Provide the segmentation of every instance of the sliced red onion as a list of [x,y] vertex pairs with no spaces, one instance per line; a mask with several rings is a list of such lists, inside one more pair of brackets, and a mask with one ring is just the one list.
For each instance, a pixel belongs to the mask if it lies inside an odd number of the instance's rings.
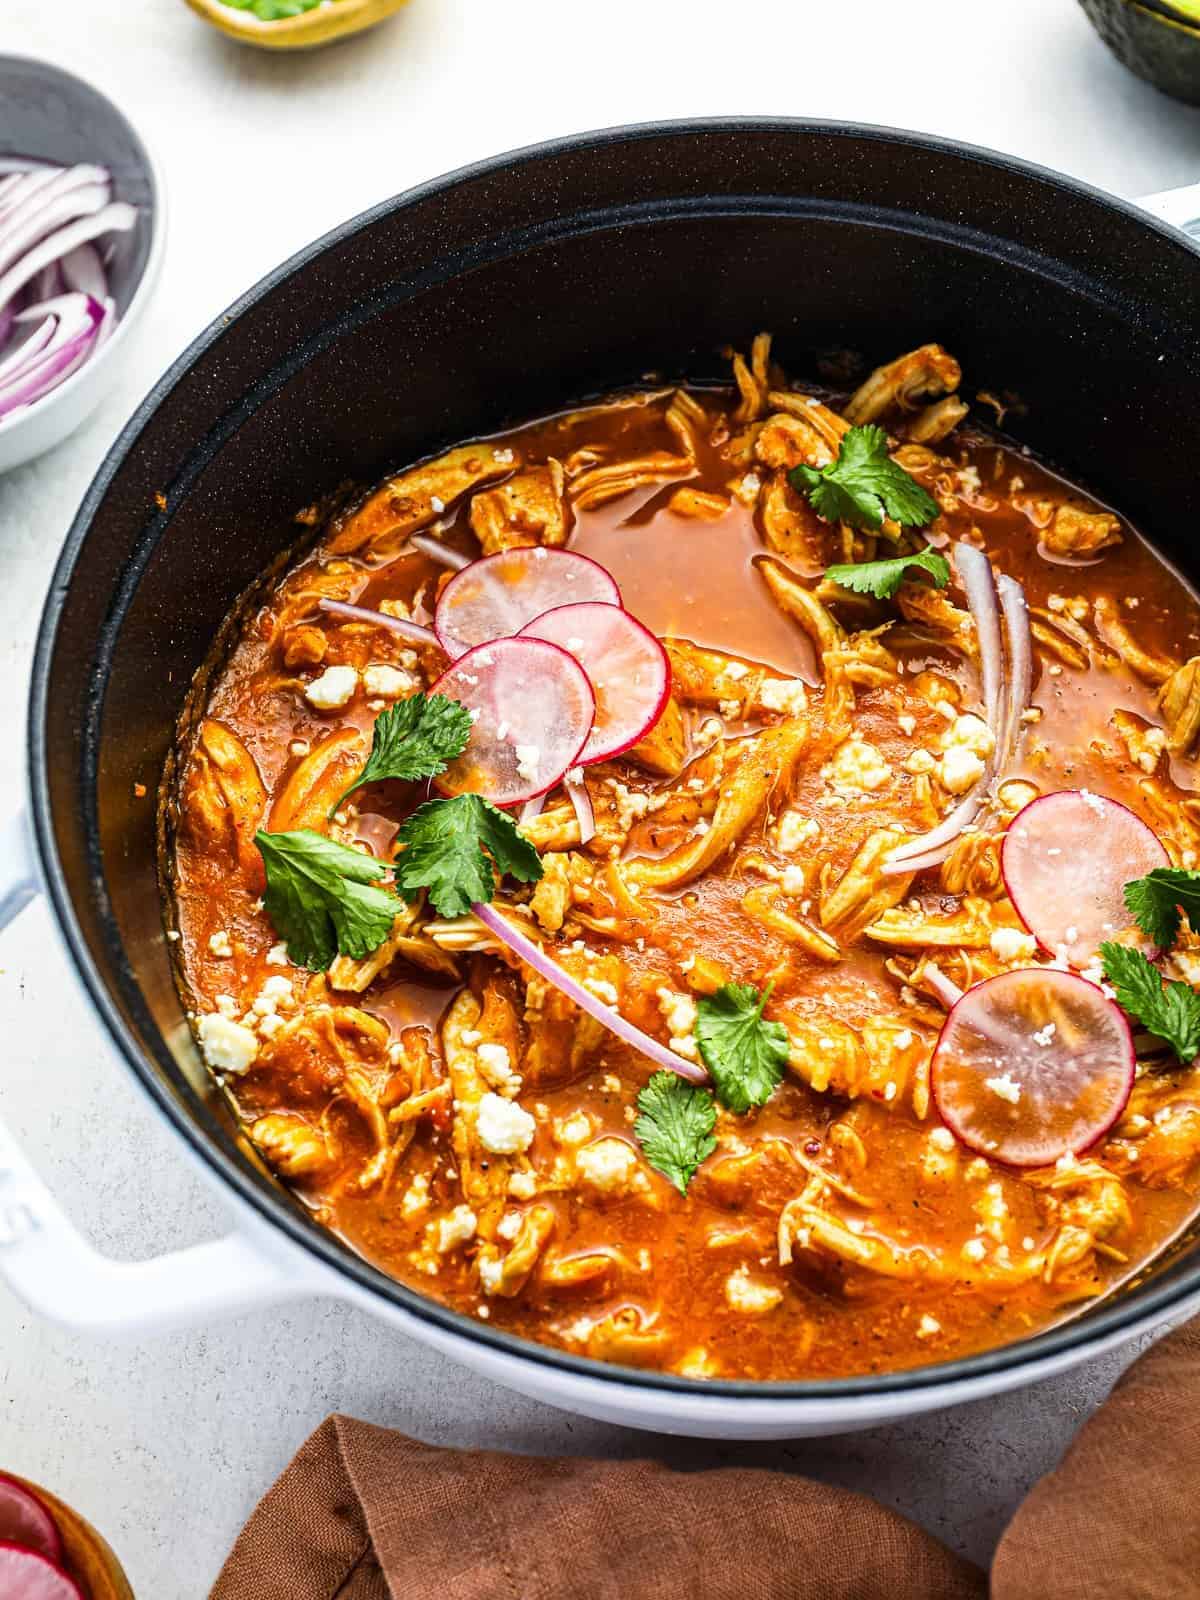
[[101,252],[89,242],[101,235],[131,229],[138,214],[133,206],[111,200],[111,176],[103,167],[82,163],[68,169],[22,158],[0,157],[0,422],[21,411],[61,384],[106,341],[116,323],[116,308],[109,292]]
[[1103,557],[1088,558],[1050,551],[1046,545],[1044,539],[1039,539],[1036,547],[1038,555],[1048,563],[1068,568],[1085,568],[1099,564]]
[[108,298],[108,278],[99,253],[92,243],[83,243],[64,255],[58,264],[66,288],[89,294],[102,303]]
[[548,790],[525,802],[519,815],[519,824],[526,824],[539,816],[544,809],[548,795]]
[[564,776],[564,789],[573,807],[579,826],[581,844],[587,844],[595,835],[596,830],[593,807],[588,789],[581,770],[577,767],[569,770]]
[[416,534],[409,537],[409,545],[439,564],[453,570],[461,570],[471,564],[472,558],[454,550],[435,538]]
[[953,1007],[962,997],[965,991],[956,984],[934,963],[930,962],[925,965],[922,971],[922,979],[948,1009]]
[[[36,197],[34,201],[14,209],[6,218],[0,241],[0,271],[6,271],[37,244],[65,226],[100,212],[109,204],[111,191],[107,182],[83,185],[65,192],[58,192],[52,187]],[[61,251],[56,251],[43,265],[56,260]]]
[[4,212],[3,221],[11,220],[21,208],[32,201],[40,194],[44,197],[46,191],[61,174],[64,169],[54,167],[26,168],[12,174],[14,181],[12,187],[6,191],[3,204]]
[[955,565],[964,587],[976,630],[979,645],[984,704],[989,728],[999,739],[1004,676],[1000,613],[995,579],[990,562],[984,553],[973,546],[959,542],[954,551]]
[[[53,337],[59,319],[51,314],[46,316],[41,324],[22,342],[16,346],[0,363],[0,386],[10,381],[27,367],[42,353]],[[14,315],[13,322],[17,320]]]
[[1001,776],[1010,764],[1018,740],[1022,717],[1031,699],[1033,672],[1033,644],[1027,604],[1023,588],[1016,580],[1003,574],[997,581],[997,585],[1005,627],[1008,657],[1007,700],[1001,755],[997,770]]
[[935,865],[945,856],[930,854],[953,843],[980,808],[996,769],[1003,730],[1002,705],[1007,706],[1004,684],[1000,610],[994,576],[987,556],[972,546],[961,543],[955,547],[955,563],[964,586],[975,624],[979,643],[985,708],[994,740],[993,751],[976,785],[932,830],[892,851],[882,870],[886,874],[897,875],[918,870],[911,864],[919,860],[925,865]]
[[437,637],[432,630],[405,618],[395,617],[367,608],[323,597],[319,602],[321,610],[352,620],[370,623],[386,628],[400,636],[424,644],[441,648]]
[[623,1018],[616,1009],[606,1005],[566,972],[532,940],[518,930],[492,906],[476,902],[472,909],[475,915],[485,925],[525,963],[558,988],[576,1005],[632,1047],[666,1070],[671,1071],[693,1083],[704,1083],[709,1080],[705,1068],[680,1056]]
[[[947,858],[958,838],[983,807],[995,779],[1008,768],[1018,739],[1021,717],[1028,705],[1032,687],[1033,653],[1027,606],[1021,584],[1005,574],[996,582],[988,558],[972,546],[957,545],[954,558],[966,589],[979,640],[985,704],[995,746],[976,785],[931,831],[893,850],[881,871],[886,875],[912,874],[940,864]],[[1008,652],[1007,674],[1001,637],[1002,617]]]
[[56,261],[41,269],[31,286],[31,294],[34,302],[44,302],[62,293],[64,288],[59,268],[59,263]]
[[[63,296],[37,309],[49,312],[54,325],[50,339],[35,357],[25,362],[0,384],[0,419],[40,398],[67,378],[89,354],[103,316],[103,308],[88,296]],[[22,313],[16,320],[20,321],[28,314]]]
[[45,266],[65,253],[105,233],[116,231],[125,231],[133,227],[137,214],[134,207],[123,202],[112,202],[91,215],[80,217],[43,239],[0,275],[0,305],[4,305]]

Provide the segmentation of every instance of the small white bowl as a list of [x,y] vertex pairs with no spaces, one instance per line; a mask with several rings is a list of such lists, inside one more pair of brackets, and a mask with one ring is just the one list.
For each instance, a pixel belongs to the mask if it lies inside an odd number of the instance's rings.
[[134,204],[139,218],[130,232],[116,236],[115,254],[109,268],[110,290],[116,302],[118,324],[104,345],[68,380],[27,409],[0,420],[0,473],[49,450],[74,431],[115,383],[132,346],[132,332],[148,303],[160,269],[165,245],[166,219],[163,186],[158,166],[138,133],[112,102],[86,82],[53,65],[30,58],[0,54],[0,104],[4,109],[0,140],[0,156],[21,156],[67,166],[86,161],[107,167],[113,175],[114,198]]

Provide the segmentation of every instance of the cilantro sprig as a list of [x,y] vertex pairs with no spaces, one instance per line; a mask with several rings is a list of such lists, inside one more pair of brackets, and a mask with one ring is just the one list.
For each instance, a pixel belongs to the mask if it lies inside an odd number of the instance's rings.
[[349,795],[364,785],[384,779],[419,780],[435,777],[445,771],[447,763],[461,754],[469,739],[472,724],[469,712],[461,703],[441,694],[432,695],[416,694],[384,711],[375,720],[370,754],[359,776],[343,793],[329,812],[333,815]]
[[859,530],[880,530],[886,516],[901,526],[926,526],[938,517],[940,508],[927,491],[888,454],[887,436],[880,426],[852,426],[842,438],[837,459],[819,470],[803,464],[792,468],[788,479],[795,490],[806,495],[817,514],[829,522],[844,522]]
[[276,930],[288,946],[289,959],[314,971],[325,971],[339,953],[358,959],[366,956],[387,938],[403,902],[378,882],[389,870],[388,863],[336,842],[313,830],[304,829],[291,832],[256,832],[255,841],[262,856],[266,877],[265,908]]
[[1193,929],[1200,931],[1200,871],[1175,868],[1155,868],[1149,874],[1125,884],[1124,895],[1126,906],[1140,929],[1160,949],[1168,949],[1178,936],[1182,912],[1186,913]]
[[764,1019],[763,1011],[772,989],[770,984],[761,993],[751,984],[728,984],[697,1001],[696,1038],[699,1052],[712,1077],[719,1100],[732,1111],[742,1113],[765,1102],[783,1077],[789,1054],[787,1032],[781,1023]]
[[424,889],[441,917],[453,918],[467,914],[474,902],[490,902],[494,896],[496,871],[526,883],[539,881],[544,871],[536,848],[521,835],[512,819],[478,795],[469,792],[452,798],[428,800],[403,823],[397,835],[397,845],[402,847],[395,861],[396,888],[411,902]]
[[[294,961],[315,971],[325,971],[339,953],[360,960],[387,939],[397,914],[424,890],[441,917],[463,916],[475,902],[490,902],[495,894],[497,873],[534,883],[544,872],[537,850],[521,835],[512,819],[476,794],[427,801],[403,823],[397,835],[398,857],[390,863],[336,842],[313,830],[255,834],[268,880],[263,905]],[[394,883],[384,888],[379,881],[391,872]]]
[[825,570],[825,578],[858,594],[869,594],[881,599],[890,598],[900,586],[909,568],[915,567],[928,572],[936,588],[944,588],[950,580],[950,566],[946,557],[928,546],[918,552],[884,560],[831,566]]
[[1164,982],[1161,973],[1142,952],[1109,940],[1100,946],[1105,976],[1115,991],[1118,1004],[1148,1031],[1168,1042],[1181,1063],[1188,1066],[1200,1053],[1200,996],[1187,984],[1181,981]]
[[667,1178],[685,1196],[691,1180],[699,1166],[717,1147],[713,1132],[717,1113],[713,1096],[706,1090],[686,1083],[676,1073],[661,1069],[653,1075],[637,1097],[638,1116],[633,1129],[650,1164]]

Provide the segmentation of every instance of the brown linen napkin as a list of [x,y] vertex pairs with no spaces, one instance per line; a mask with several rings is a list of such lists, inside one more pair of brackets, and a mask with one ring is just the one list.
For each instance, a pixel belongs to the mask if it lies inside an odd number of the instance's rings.
[[[984,1600],[986,1576],[911,1522],[858,1494],[762,1468],[674,1471],[654,1462],[538,1458],[440,1449],[337,1415],[319,1428],[257,1508],[225,1565],[210,1600],[580,1600],[876,1600]],[[1200,1594],[1200,1322],[1165,1338],[1129,1370],[1056,1468],[1035,1487],[1005,1533],[996,1554],[990,1592],[994,1600],[1081,1600],[1110,1595],[1145,1600]]]

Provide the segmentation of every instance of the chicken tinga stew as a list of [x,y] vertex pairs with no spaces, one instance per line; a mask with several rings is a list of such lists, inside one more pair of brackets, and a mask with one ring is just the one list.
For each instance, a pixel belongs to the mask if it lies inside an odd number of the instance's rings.
[[1189,759],[1200,728],[1200,606],[1181,580],[1120,518],[967,419],[956,360],[930,345],[876,370],[849,398],[787,382],[760,336],[728,388],[628,391],[412,466],[345,509],[304,514],[319,536],[240,616],[233,643],[197,682],[164,803],[168,920],[185,1001],[203,1057],[257,1152],[324,1224],[386,1272],[461,1311],[578,1354],[696,1377],[776,1379],[878,1372],[958,1356],[1023,1336],[1103,1294],[1141,1267],[1190,1218],[1199,1150],[1200,812]]

